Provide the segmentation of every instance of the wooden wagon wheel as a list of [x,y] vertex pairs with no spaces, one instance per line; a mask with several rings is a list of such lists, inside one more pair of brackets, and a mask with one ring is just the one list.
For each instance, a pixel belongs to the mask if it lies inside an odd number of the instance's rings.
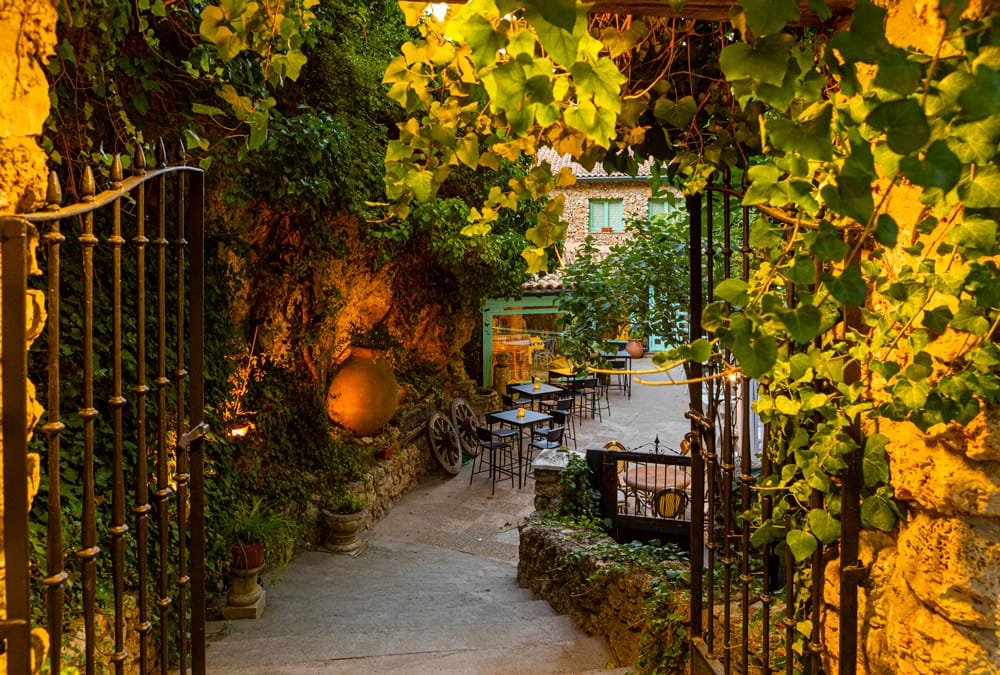
[[438,411],[429,419],[428,426],[429,442],[433,454],[445,471],[452,475],[457,475],[461,467],[461,443],[455,428],[447,417]]
[[480,450],[477,434],[477,423],[475,414],[468,402],[462,398],[456,398],[451,405],[451,421],[457,431],[463,452],[468,456],[473,457],[477,456]]

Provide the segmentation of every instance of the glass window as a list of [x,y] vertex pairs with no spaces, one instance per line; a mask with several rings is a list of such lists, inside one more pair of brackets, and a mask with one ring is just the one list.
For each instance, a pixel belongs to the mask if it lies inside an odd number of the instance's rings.
[[651,218],[657,215],[666,214],[679,209],[680,208],[676,200],[660,198],[658,199],[648,199],[648,216]]
[[590,209],[589,232],[601,232],[605,231],[618,232],[624,232],[623,209],[623,201],[619,199],[590,199],[589,204]]

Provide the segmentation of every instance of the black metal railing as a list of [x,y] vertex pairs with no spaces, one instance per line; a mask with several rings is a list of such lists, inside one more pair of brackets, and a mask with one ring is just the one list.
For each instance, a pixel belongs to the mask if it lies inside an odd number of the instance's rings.
[[[51,174],[45,210],[2,217],[3,303],[3,449],[6,504],[4,545],[7,558],[8,614],[2,624],[9,672],[29,672],[32,598],[26,482],[30,434],[25,406],[28,370],[25,301],[30,263],[26,240],[33,226],[39,230],[48,317],[37,367],[45,412],[37,451],[48,459],[41,478],[47,509],[45,516],[44,613],[50,640],[49,670],[57,674],[68,660],[61,647],[66,636],[67,583],[79,581],[82,618],[83,652],[74,664],[86,672],[123,672],[131,655],[137,672],[204,672],[205,623],[203,451],[204,421],[204,174],[199,168],[169,165],[162,142],[158,143],[158,168],[147,168],[141,150],[127,178],[117,156],[110,170],[111,188],[98,194],[91,169],[84,170],[80,203],[64,207],[57,175]],[[63,461],[79,448],[80,476],[78,513],[68,513],[71,503],[63,494]],[[136,610],[131,627],[138,636],[137,654],[126,650],[126,596],[133,598]],[[64,548],[64,520],[79,520],[79,541]],[[98,587],[112,587],[110,606],[98,599]],[[99,630],[98,615],[109,617],[110,631]],[[62,371],[70,361],[80,367],[71,377]],[[77,257],[66,259],[69,245]],[[110,495],[98,493],[110,483]]]
[[[781,474],[782,466],[773,465],[768,451],[767,429],[759,428],[751,406],[759,384],[733,372],[731,354],[725,353],[706,364],[688,365],[691,431],[686,438],[691,460],[691,603],[690,612],[692,674],[752,672],[822,673],[824,649],[840,649],[839,669],[842,675],[854,673],[857,644],[857,590],[861,567],[857,564],[859,471],[851,468],[844,476],[842,518],[839,645],[823,645],[820,611],[823,603],[825,554],[820,546],[808,563],[809,573],[796,575],[791,551],[778,540],[755,547],[750,543],[753,525],[747,513],[758,508],[762,521],[771,518],[775,506],[768,491],[757,491],[757,475]],[[704,304],[713,300],[714,287],[724,279],[739,276],[745,281],[750,278],[752,255],[749,245],[750,209],[738,206],[740,188],[731,186],[728,173],[701,194],[688,197],[691,299],[690,340],[706,337],[700,321]],[[791,648],[800,624],[790,612],[804,596],[812,630],[800,655]],[[822,508],[822,496],[814,491],[810,508]]]

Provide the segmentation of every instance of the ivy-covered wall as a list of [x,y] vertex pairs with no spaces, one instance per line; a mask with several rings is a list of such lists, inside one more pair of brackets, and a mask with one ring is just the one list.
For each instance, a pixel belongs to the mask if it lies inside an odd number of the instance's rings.
[[[1000,410],[990,406],[965,427],[954,423],[932,427],[925,433],[912,424],[881,419],[867,430],[890,437],[887,449],[896,498],[906,505],[907,516],[892,535],[871,531],[863,532],[861,562],[869,566],[871,576],[862,588],[861,645],[858,656],[859,673],[916,672],[936,673],[995,672],[1000,659],[997,637],[1000,626]],[[916,0],[883,3],[888,9],[886,35],[892,43],[934,54],[945,26],[932,5]],[[915,190],[897,187],[886,209],[900,224],[920,222],[923,207]],[[825,635],[832,659],[829,672],[836,672],[838,630],[835,612],[826,612]],[[835,562],[826,568],[828,610],[835,608],[839,581]],[[949,363],[965,341],[957,338],[936,346],[935,357]],[[967,11],[970,16],[983,15],[984,5],[974,2]],[[911,226],[899,236],[902,241],[918,239]],[[918,237],[928,242],[943,234],[936,231]],[[899,265],[891,259],[882,264]]]

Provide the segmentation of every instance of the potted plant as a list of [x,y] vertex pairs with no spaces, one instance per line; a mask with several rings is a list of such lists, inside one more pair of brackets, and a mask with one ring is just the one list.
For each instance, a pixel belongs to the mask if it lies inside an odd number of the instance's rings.
[[256,498],[251,502],[239,505],[233,510],[223,529],[224,534],[231,548],[230,569],[230,588],[223,614],[228,619],[259,618],[263,610],[265,593],[257,579],[268,556],[278,571],[290,560],[294,541],[295,525],[294,521],[282,513],[266,509],[261,498]]
[[231,547],[231,556],[230,565],[232,569],[245,570],[263,567],[265,560],[265,556],[269,551],[271,559],[279,568],[284,566],[290,558],[288,551],[294,540],[295,523],[286,515],[266,508],[261,498],[256,498],[250,502],[239,505],[232,511],[229,519],[222,530]]
[[358,536],[368,520],[368,504],[364,499],[350,492],[344,492],[332,500],[327,507],[321,511],[327,534],[325,547],[328,551],[341,554],[360,555],[367,546],[367,541]]

